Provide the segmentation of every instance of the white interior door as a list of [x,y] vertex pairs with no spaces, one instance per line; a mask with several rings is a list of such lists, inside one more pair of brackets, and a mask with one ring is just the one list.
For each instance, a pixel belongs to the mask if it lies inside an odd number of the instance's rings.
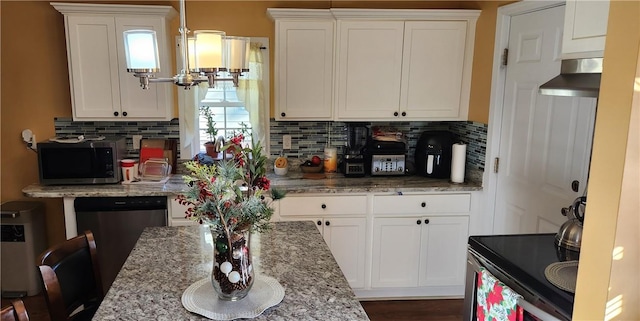
[[[561,45],[564,14],[564,5],[511,17],[509,40],[509,54],[506,74],[499,153],[500,164],[497,179],[494,230],[495,234],[550,232],[556,232],[566,219],[560,212],[561,208],[567,206],[578,196],[582,195],[586,185],[596,102],[596,98],[582,98],[547,96],[538,94],[538,86],[559,74]],[[575,193],[571,187],[574,180],[579,182],[579,189]]]

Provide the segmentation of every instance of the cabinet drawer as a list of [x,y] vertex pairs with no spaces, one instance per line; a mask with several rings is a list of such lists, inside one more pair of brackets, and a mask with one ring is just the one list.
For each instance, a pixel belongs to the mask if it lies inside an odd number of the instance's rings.
[[438,213],[466,213],[470,211],[470,194],[446,194],[436,195],[433,194],[429,195],[386,195],[374,196],[373,205],[373,214],[396,214],[400,215],[413,214]]
[[281,216],[294,215],[319,215],[342,214],[366,214],[367,210],[367,198],[364,194],[360,196],[304,196],[302,197],[288,196],[282,199],[279,204]]

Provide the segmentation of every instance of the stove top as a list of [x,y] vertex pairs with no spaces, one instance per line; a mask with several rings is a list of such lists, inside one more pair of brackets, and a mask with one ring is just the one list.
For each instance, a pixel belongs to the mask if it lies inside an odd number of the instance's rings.
[[522,284],[531,290],[536,292],[540,297],[551,303],[567,315],[572,315],[574,294],[560,289],[549,282],[544,275],[544,270],[549,264],[560,261],[565,258],[565,254],[555,245],[555,234],[500,235],[484,236],[470,236],[469,241],[469,247],[474,250]]

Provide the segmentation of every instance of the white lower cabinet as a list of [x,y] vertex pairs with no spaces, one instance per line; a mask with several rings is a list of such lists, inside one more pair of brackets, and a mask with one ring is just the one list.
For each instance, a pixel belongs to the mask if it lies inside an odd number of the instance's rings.
[[373,219],[373,242],[371,288],[400,287],[457,286],[464,286],[465,258],[469,221],[467,216],[426,216],[422,217],[377,217]]
[[469,218],[471,199],[471,194],[467,193],[454,194],[442,193],[433,194],[374,195],[372,205],[372,232],[371,275],[369,292],[358,293],[363,296],[462,296],[464,290],[466,251],[469,228]]
[[279,201],[280,219],[284,221],[293,221],[308,220],[314,222],[349,283],[352,288],[361,288],[365,287],[366,251],[367,195],[351,196],[288,196]]
[[174,196],[168,196],[168,212],[169,210],[168,217],[169,217],[168,224],[170,226],[178,226],[195,225],[199,223],[189,219],[185,218],[185,213],[189,206],[180,204],[175,198]]

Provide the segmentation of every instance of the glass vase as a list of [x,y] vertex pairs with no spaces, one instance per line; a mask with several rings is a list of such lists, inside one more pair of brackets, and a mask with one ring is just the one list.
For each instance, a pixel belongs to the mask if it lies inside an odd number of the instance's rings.
[[231,232],[229,238],[225,233],[212,230],[212,236],[215,241],[211,281],[214,289],[218,296],[221,300],[234,301],[241,300],[249,293],[254,281],[254,272],[251,260],[250,243],[251,234],[249,230]]

